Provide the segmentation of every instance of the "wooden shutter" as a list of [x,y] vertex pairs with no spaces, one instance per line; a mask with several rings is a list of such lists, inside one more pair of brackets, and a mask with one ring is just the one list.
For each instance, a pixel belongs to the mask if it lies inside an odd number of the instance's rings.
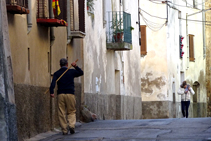
[[141,55],[146,55],[147,53],[147,43],[146,30],[146,25],[142,25],[140,26],[141,32],[141,37],[140,42],[141,40],[141,47],[140,45],[141,49]]
[[48,5],[47,0],[37,0],[37,18],[47,18],[49,14],[48,11]]
[[78,0],[79,8],[79,31],[81,31],[85,33],[85,0]]
[[189,60],[191,61],[195,61],[194,54],[194,35],[189,34]]
[[[74,0],[70,0],[70,23],[71,31],[75,30],[74,29]],[[68,22],[68,24],[69,24],[69,23]]]

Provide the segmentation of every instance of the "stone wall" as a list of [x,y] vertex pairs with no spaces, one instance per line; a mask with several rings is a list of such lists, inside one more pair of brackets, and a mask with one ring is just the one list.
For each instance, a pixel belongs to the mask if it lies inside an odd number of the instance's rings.
[[19,141],[23,140],[23,139],[32,137],[39,133],[45,132],[51,130],[51,124],[50,105],[51,103],[49,94],[44,94],[45,90],[49,88],[28,85],[22,84],[15,84],[15,95],[17,107],[17,115],[18,137]]
[[[149,101],[147,102],[143,102],[142,108],[143,112],[143,119],[154,119],[171,118],[180,118],[184,116],[182,116],[181,107],[181,102],[177,102],[175,103],[167,101]],[[189,110],[189,118],[205,117],[207,116],[206,113],[207,110],[206,105],[207,107],[206,103],[190,103]]]
[[[19,141],[32,137],[40,133],[46,132],[53,129],[54,128],[60,128],[59,125],[57,109],[57,96],[56,94],[54,99],[50,98],[49,92],[48,94],[43,93],[49,88],[45,87],[42,87],[23,84],[15,84],[15,95],[17,107],[17,117],[18,137]],[[80,115],[80,110],[81,88],[81,84],[76,82],[75,87],[75,92],[77,104],[76,106],[77,112],[77,120],[79,119]]]
[[[174,110],[172,106],[174,104],[168,101],[144,101],[141,103],[143,103],[142,107],[143,115],[143,119],[157,119],[168,118],[173,117],[171,118],[175,117],[177,112],[175,108]],[[178,105],[178,103],[174,103],[177,105]]]
[[91,112],[97,114],[98,119],[102,120],[106,120],[125,119],[141,119],[142,117],[142,101],[141,97],[125,96],[121,95],[109,94],[95,94],[85,93],[85,104]]

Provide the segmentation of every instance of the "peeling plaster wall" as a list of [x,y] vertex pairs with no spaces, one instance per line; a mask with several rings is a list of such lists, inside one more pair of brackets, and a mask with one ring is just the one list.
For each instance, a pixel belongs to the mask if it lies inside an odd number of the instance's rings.
[[[86,35],[84,43],[84,82],[85,104],[90,105],[90,101],[86,101],[90,98],[85,98],[97,94],[102,97],[113,95],[123,95],[131,97],[140,97],[141,101],[140,76],[140,57],[139,38],[138,34],[139,28],[136,22],[138,19],[138,1],[133,1],[125,0],[126,7],[125,12],[131,13],[131,18],[132,26],[136,29],[132,31],[133,50],[127,51],[119,51],[107,50],[106,45],[106,29],[103,24],[103,2],[99,0],[96,0],[94,7],[94,15],[92,16],[86,13]],[[106,0],[106,11],[118,11],[124,8],[120,6],[119,0]],[[119,81],[119,93],[116,93],[116,85]],[[120,75],[118,80],[114,79],[116,78],[115,73]],[[97,101],[91,100],[95,104],[99,103]],[[104,109],[107,105],[101,105]],[[108,101],[108,105],[110,104]]]
[[6,1],[5,0],[1,0],[0,3],[0,140],[3,141],[18,140],[17,127],[16,102],[14,92],[13,77],[12,58],[10,45],[9,40],[8,27],[6,5]]
[[[167,54],[167,39],[166,41],[167,36],[166,31],[167,33],[167,28],[165,25],[162,29],[157,32],[152,31],[149,27],[146,27],[147,41],[147,55],[141,57],[141,85],[142,95],[143,101],[155,101],[168,100],[167,92],[168,88],[168,84],[169,78],[168,79]],[[148,1],[140,1],[140,5],[141,9],[150,13],[153,15],[160,15],[160,17],[166,17],[166,9],[165,5],[163,5],[159,6],[155,4]],[[143,15],[146,16],[147,19],[154,20],[158,23],[163,24],[165,23],[165,20],[159,20],[156,18],[151,18],[145,14],[142,10]],[[141,23],[141,25],[145,25],[145,23],[140,15]]]
[[[211,117],[211,33],[210,35],[211,30],[211,26],[208,26],[207,24],[206,29],[206,79],[207,85],[206,83],[207,89],[207,117]],[[207,13],[206,11],[206,21],[210,21],[211,19],[211,14],[209,10]],[[208,0],[206,4],[206,7],[210,7],[211,0]]]
[[[170,108],[173,102],[177,103],[181,101],[181,96],[177,95],[177,91],[181,83],[181,72],[185,73],[184,74],[184,79],[193,87],[194,82],[199,82],[200,84],[199,94],[198,103],[202,105],[206,103],[206,97],[205,64],[205,59],[203,59],[203,36],[202,23],[196,22],[188,22],[188,34],[192,34],[195,35],[194,40],[194,48],[195,62],[189,62],[188,53],[189,55],[189,48],[187,48],[186,21],[178,18],[180,15],[178,11],[168,7],[168,23],[163,28],[156,32],[152,31],[148,25],[147,28],[147,55],[142,57],[141,62],[141,74],[142,92],[143,102],[147,106],[150,101],[156,105],[156,102],[161,102],[166,103],[165,101],[171,102],[168,108],[162,109],[166,112],[169,113],[167,117],[175,117],[172,115],[176,115],[176,117],[180,117],[180,115],[175,113],[182,111],[180,109],[181,107],[179,103]],[[140,6],[144,10],[153,15],[156,15],[160,17],[167,17],[166,6],[165,4],[155,4],[150,2],[142,1]],[[191,14],[199,11],[197,9],[174,6],[181,11],[181,18],[186,19],[186,13]],[[179,56],[179,35],[185,37],[183,41],[184,46],[183,50],[185,53],[182,60]],[[146,18],[157,23],[163,23],[166,21],[157,18],[153,18],[149,16]],[[155,114],[152,111],[152,115],[148,117],[145,115],[142,116],[145,118],[154,118],[162,116],[162,112]],[[188,18],[192,19],[201,20],[202,18],[202,13],[199,13]],[[177,3],[181,5],[185,5],[185,2],[180,1],[173,1],[173,3]],[[196,108],[191,111],[191,115],[193,118],[193,113],[198,110]],[[141,24],[146,25],[142,19]],[[159,105],[156,109],[160,110]],[[146,108],[143,104],[143,108]],[[147,16],[146,14],[143,16]],[[205,111],[206,109],[202,110]]]

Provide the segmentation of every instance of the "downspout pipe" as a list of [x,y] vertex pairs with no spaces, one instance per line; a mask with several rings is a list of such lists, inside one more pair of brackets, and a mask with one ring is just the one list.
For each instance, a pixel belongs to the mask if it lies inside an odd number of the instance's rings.
[[126,8],[126,0],[123,0],[123,10],[125,13],[127,9]]
[[71,31],[70,18],[70,0],[67,0],[67,24],[68,22],[67,31],[67,44],[69,44],[70,43],[72,38],[71,35]]
[[103,23],[104,29],[106,26],[106,22],[107,24],[106,19],[106,0],[103,0]]
[[28,3],[28,8],[30,12],[31,13],[27,14],[27,25],[28,27],[27,34],[29,34],[32,28],[32,4],[31,0],[29,0]]
[[[53,27],[50,27],[50,46],[53,46],[55,40],[54,29]],[[53,10],[52,5],[52,0],[49,0],[49,15],[50,19],[54,18]]]
[[[206,56],[206,27],[205,22],[202,23],[203,31],[203,57],[205,60]],[[203,11],[202,12],[202,21],[205,21],[206,19],[205,15],[205,11]],[[202,9],[204,10],[205,8],[205,2],[204,4],[205,0],[203,0]]]

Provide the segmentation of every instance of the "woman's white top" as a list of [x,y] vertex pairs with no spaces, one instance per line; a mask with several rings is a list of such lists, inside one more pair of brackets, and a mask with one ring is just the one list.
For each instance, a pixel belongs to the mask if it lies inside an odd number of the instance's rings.
[[180,87],[177,93],[180,95],[181,95],[181,101],[190,101],[190,97],[192,93],[193,96],[195,93],[191,87],[190,86],[190,90],[186,93],[188,94],[185,94],[185,89]]

